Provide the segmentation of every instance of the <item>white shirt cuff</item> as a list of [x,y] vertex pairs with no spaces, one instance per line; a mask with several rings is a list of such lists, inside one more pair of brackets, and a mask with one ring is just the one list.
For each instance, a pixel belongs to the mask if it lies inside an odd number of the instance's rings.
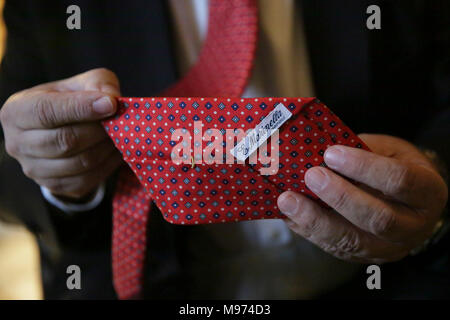
[[83,212],[91,210],[97,207],[102,201],[104,197],[105,191],[105,186],[103,182],[98,188],[93,198],[89,201],[85,203],[72,203],[63,201],[54,196],[50,191],[50,190],[45,187],[41,186],[40,188],[43,196],[48,202],[57,208],[69,214],[79,212]]

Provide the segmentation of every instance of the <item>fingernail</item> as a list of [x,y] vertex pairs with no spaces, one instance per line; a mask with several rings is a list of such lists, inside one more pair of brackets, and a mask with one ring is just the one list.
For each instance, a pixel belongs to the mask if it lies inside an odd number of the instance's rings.
[[306,172],[305,177],[305,182],[308,187],[314,192],[316,193],[322,191],[325,187],[327,183],[328,179],[327,175],[323,171],[321,168],[316,167],[311,169]]
[[345,158],[344,157],[344,151],[339,147],[332,147],[328,149],[327,149],[324,156],[325,163],[330,167],[332,168],[336,168],[340,167],[344,165]]
[[95,112],[102,115],[108,115],[113,113],[114,111],[114,107],[112,102],[110,98],[106,96],[104,97],[97,99],[99,100],[94,101],[93,105],[92,105]]
[[281,212],[288,216],[295,214],[298,205],[297,200],[292,194],[288,192],[289,193],[284,193],[279,197],[278,202],[278,206]]

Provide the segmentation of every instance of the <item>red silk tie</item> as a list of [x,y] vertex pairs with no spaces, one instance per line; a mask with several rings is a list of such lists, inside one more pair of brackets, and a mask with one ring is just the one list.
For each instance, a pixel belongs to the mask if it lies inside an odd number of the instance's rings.
[[[329,145],[339,144],[368,149],[362,141],[325,106],[315,98],[259,98],[243,99],[239,98],[248,79],[256,47],[257,13],[255,1],[230,1],[210,0],[208,35],[197,63],[183,79],[165,92],[162,97],[142,98],[120,98],[118,112],[114,118],[103,122],[105,129],[131,169],[121,170],[113,203],[113,237],[112,252],[114,285],[119,299],[140,298],[146,247],[146,228],[151,202],[155,203],[162,213],[165,220],[171,223],[188,225],[277,218],[284,218],[277,208],[276,201],[281,191],[290,190],[300,192],[313,199],[319,200],[304,184],[304,174],[311,167],[320,165],[324,166],[323,153]],[[268,137],[268,146],[278,145],[278,149],[273,155],[271,149],[266,150],[270,159],[279,156],[276,173],[264,175],[258,171],[264,168],[260,161],[253,163],[209,163],[204,159],[198,159],[189,154],[188,163],[177,164],[171,159],[178,142],[172,135],[178,129],[182,129],[189,138],[189,146],[195,156],[197,147],[201,155],[206,148],[224,147],[228,144],[235,146],[237,141],[228,141],[227,129],[247,131],[273,115],[273,111],[280,106],[290,112],[290,117],[280,125],[277,142]],[[221,153],[212,152],[219,158]],[[203,126],[195,127],[200,121]]]
[[[239,97],[246,85],[252,65],[256,48],[258,20],[256,0],[209,0],[209,12],[208,33],[197,63],[190,70],[180,81],[163,93],[164,96],[223,96]],[[142,289],[142,282],[146,245],[146,226],[152,198],[139,182],[129,169],[121,170],[113,204],[113,233],[112,252],[113,278],[115,289],[120,299],[140,298]],[[148,130],[148,138],[143,138],[142,145],[146,141],[153,140],[151,136],[157,129],[150,119],[148,125],[141,130]],[[124,137],[129,134],[129,140],[135,143],[138,133],[132,128],[135,133],[128,133],[124,131],[116,138],[121,140],[116,145],[123,143]],[[114,120],[119,125],[122,117],[127,117],[119,111],[119,115]],[[142,120],[134,119],[140,123],[146,120],[147,114],[142,114]],[[157,114],[148,114],[148,119],[157,118]],[[113,134],[115,129],[110,129],[108,133]],[[150,148],[141,153],[152,152]]]
[[[104,122],[105,128],[134,174],[129,174],[130,170],[123,170],[114,201],[114,218],[113,263],[115,275],[120,272],[136,291],[141,276],[136,270],[142,272],[145,249],[145,228],[150,200],[158,206],[165,220],[171,223],[188,225],[277,218],[284,218],[277,208],[276,201],[281,192],[291,190],[302,193],[313,199],[319,200],[304,184],[304,174],[311,167],[320,165],[324,166],[323,155],[327,147],[336,144],[351,146],[368,150],[367,146],[325,106],[315,98],[180,98],[155,97],[151,98],[119,98],[119,111],[115,118]],[[234,147],[237,141],[229,139],[227,129],[247,131],[271,116],[279,103],[292,114],[280,127],[278,141],[271,141],[268,145],[278,144],[279,163],[275,174],[262,175],[259,171],[263,166],[260,161],[251,165],[248,160],[244,163],[207,163],[207,156],[202,159],[192,158],[197,146],[202,151],[208,148],[226,147],[229,143]],[[172,159],[180,142],[188,141],[189,152],[186,163],[177,163]],[[178,128],[186,133],[184,140],[178,139],[175,134]],[[213,138],[211,133],[214,128],[219,134]],[[270,154],[271,159],[277,154]],[[204,126],[195,126],[200,123]]]

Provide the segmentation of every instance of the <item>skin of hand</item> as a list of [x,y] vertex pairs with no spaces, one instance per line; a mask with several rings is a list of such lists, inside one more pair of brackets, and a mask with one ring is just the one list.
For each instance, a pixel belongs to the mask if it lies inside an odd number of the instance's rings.
[[[324,160],[328,167],[313,167],[305,173],[305,183],[314,193],[333,209],[325,209],[315,202],[300,194],[290,191],[285,192],[278,197],[278,207],[288,217],[285,221],[292,231],[305,238],[333,256],[344,260],[365,263],[382,263],[400,260],[413,249],[420,245],[430,236],[444,209],[448,198],[447,186],[435,167],[420,150],[405,140],[387,135],[363,134],[359,136],[373,152],[339,145],[329,147],[324,154]],[[351,179],[357,183],[352,183],[343,177]]]
[[55,196],[67,197],[75,200],[87,196],[121,164],[121,156],[98,121],[114,114],[117,108],[116,97],[120,95],[119,82],[115,74],[107,69],[94,69],[67,79],[44,84],[16,93],[7,100],[0,111],[0,121],[4,131],[6,152],[20,163],[24,173],[38,184],[48,188]]

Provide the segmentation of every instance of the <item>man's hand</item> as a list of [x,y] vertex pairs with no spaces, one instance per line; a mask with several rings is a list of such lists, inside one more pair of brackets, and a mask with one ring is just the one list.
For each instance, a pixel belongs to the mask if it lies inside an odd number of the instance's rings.
[[117,106],[115,98],[120,95],[119,81],[113,72],[103,69],[95,69],[68,79],[44,84],[17,93],[10,97],[1,109],[0,120],[3,127],[7,152],[21,163],[23,172],[41,186],[47,187],[53,194],[73,198],[81,198],[90,193],[117,168],[121,160],[120,155],[98,121],[115,113]]
[[[373,153],[359,149],[342,146],[332,146],[325,151],[324,159],[329,168],[315,167],[308,170],[305,176],[305,183],[314,193],[334,210],[324,209],[314,202],[299,194],[287,191],[278,197],[278,206],[289,218],[285,221],[293,231],[317,245],[325,251],[341,259],[361,262],[380,263],[401,259],[430,236],[446,204],[448,193],[447,186],[430,161],[413,145],[401,139],[389,136],[364,134],[359,136],[371,149]],[[341,176],[347,177],[360,183],[356,186]]]

